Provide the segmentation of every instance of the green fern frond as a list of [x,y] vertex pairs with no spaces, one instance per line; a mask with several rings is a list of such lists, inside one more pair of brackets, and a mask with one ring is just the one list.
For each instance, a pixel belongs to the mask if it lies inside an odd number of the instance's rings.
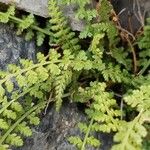
[[[31,130],[29,125],[34,124],[34,125],[38,125],[40,121],[36,114],[38,114],[42,111],[43,107],[44,106],[39,103],[45,104],[45,99],[43,94],[48,91],[50,90],[51,84],[49,82],[49,75],[51,68],[52,70],[51,64],[55,65],[51,61],[47,62],[46,58],[41,54],[38,54],[38,60],[37,64],[35,64],[31,61],[27,60],[21,60],[20,63],[20,67],[17,67],[14,65],[9,66],[8,73],[3,73],[0,75],[4,77],[0,80],[1,87],[0,93],[1,97],[0,106],[1,106],[0,113],[0,117],[1,129],[5,131],[6,132],[1,133],[0,141],[0,145],[7,143],[11,145],[20,146],[23,144],[21,135],[19,138],[17,134],[21,134],[23,136],[31,136]],[[36,106],[33,101],[28,101],[28,105],[25,104],[20,102],[20,99],[27,95],[28,94],[29,94],[29,96],[33,98],[33,96],[39,99],[40,100],[36,102],[37,104]],[[10,92],[10,97],[6,96],[6,92]],[[16,91],[16,84],[21,89]],[[58,75],[57,73],[53,73],[53,75]],[[16,140],[11,139],[13,136]],[[22,94],[21,92],[20,94],[20,90],[23,91]],[[14,85],[14,81],[16,82]],[[47,79],[47,82],[43,82],[46,81]],[[47,66],[47,68],[44,67]]]
[[110,80],[114,82],[118,82],[119,83],[126,80],[126,78],[124,74],[123,72],[122,74],[122,70],[121,70],[119,65],[116,66],[111,63],[109,63],[106,67],[106,69],[102,71],[103,76],[105,80],[105,81],[109,81]]
[[24,30],[29,28],[34,22],[34,17],[31,13],[30,15],[23,19],[21,23],[19,24],[17,33],[18,35],[22,33]]
[[150,38],[149,40],[150,32],[150,19],[147,19],[147,24],[144,28],[144,34],[140,39],[138,42],[138,45],[140,49],[139,55],[140,57],[138,65],[141,66],[142,66],[142,68],[140,72],[138,73],[141,75],[149,68],[150,64]]
[[9,20],[11,15],[13,15],[11,16],[15,15],[15,7],[14,6],[10,6],[6,13],[4,13],[0,12],[0,22],[4,23],[8,23]]
[[[50,39],[51,37],[51,33],[49,29],[49,26],[46,25],[45,28],[40,28],[38,25],[38,24],[35,19],[33,14],[31,14],[27,16],[22,16],[22,18],[16,17],[15,14],[15,8],[14,6],[10,6],[7,11],[8,12],[0,12],[0,22],[4,23],[13,22],[15,24],[17,24],[17,28],[18,28],[17,34],[19,35],[23,32],[27,33],[25,34],[25,38],[26,40],[30,40],[36,35],[37,35],[37,45],[40,46],[43,44],[45,37],[45,35],[48,35]],[[35,32],[34,31],[37,31],[35,35]]]
[[[115,100],[116,99],[113,99],[111,94],[107,92],[105,92],[106,84],[104,83],[95,82],[91,82],[90,85],[90,87],[86,87],[85,89],[81,88],[79,90],[79,94],[82,99],[86,99],[83,101],[91,100],[92,98],[93,102],[88,110],[87,108],[86,111],[86,113],[91,120],[90,123],[89,128],[86,124],[80,123],[79,126],[80,130],[84,133],[86,134],[84,140],[83,139],[82,149],[85,149],[86,144],[90,144],[90,145],[98,147],[100,144],[97,139],[96,139],[92,136],[90,136],[90,132],[98,131],[102,132],[106,132],[110,133],[112,131],[117,132],[121,123],[121,121],[119,121],[119,117],[121,116],[121,111],[115,108],[116,106],[117,108],[117,104]],[[90,140],[92,141],[88,142],[90,138]]]
[[12,145],[18,146],[22,146],[23,144],[23,139],[22,141],[21,137],[14,133],[15,134],[9,134],[6,140],[6,143],[8,143]]
[[28,127],[26,122],[23,122],[21,123],[17,126],[15,130],[17,131],[15,132],[18,132],[27,137],[32,135],[32,131],[29,126]]
[[132,150],[130,149],[137,150],[141,150],[142,148],[142,138],[146,136],[147,133],[145,127],[141,124],[140,120],[143,112],[142,110],[137,117],[132,121],[124,124],[120,127],[119,131],[114,137],[114,141],[118,143],[119,141],[119,144],[114,145],[112,148],[112,150]]
[[60,108],[62,104],[62,98],[64,94],[64,90],[65,90],[68,84],[70,84],[72,77],[72,72],[68,70],[64,71],[63,70],[62,74],[61,74],[56,78],[55,85],[55,91],[56,97],[55,95],[56,103],[56,110],[58,111]]
[[129,105],[134,108],[136,108],[139,113],[137,117],[135,117],[132,121],[124,123],[120,128],[119,131],[114,137],[115,142],[120,143],[118,144],[113,146],[112,150],[117,150],[119,149],[124,150],[137,149],[141,150],[142,148],[142,142],[147,133],[146,129],[143,125],[143,124],[150,116],[149,109],[150,111],[150,95],[149,93],[150,87],[149,85],[145,86],[147,85],[143,86],[141,86],[139,90],[134,90],[131,95],[130,93],[129,95],[124,97],[125,102]]
[[75,145],[78,149],[81,149],[83,141],[82,143],[82,141],[80,137],[74,136],[72,136],[68,138],[68,140],[71,144]]
[[111,4],[108,0],[101,0],[100,3],[100,8],[98,12],[100,16],[100,21],[103,22],[109,22],[111,10],[113,10],[113,8]]
[[149,91],[150,89],[150,85],[146,85],[144,86],[144,85],[142,86],[138,89],[133,91],[132,94],[130,94],[126,96],[125,97],[124,99],[127,104],[134,108],[134,107],[140,112],[141,110],[148,111],[150,110],[150,95]]
[[85,1],[79,0],[73,0],[75,1],[69,0],[65,0],[61,3],[66,5],[74,4],[72,5],[77,5],[78,8],[76,12],[76,18],[78,19],[82,19],[83,21],[83,19],[87,22],[89,22],[93,20],[95,17],[96,19],[97,13],[97,12],[94,8],[88,7],[86,7],[90,5],[91,3],[91,5],[94,3],[89,0],[83,0]]
[[49,14],[51,18],[49,22],[50,22],[51,26],[51,30],[53,31],[53,35],[55,39],[55,43],[59,45],[63,50],[69,50],[71,52],[77,53],[80,49],[80,45],[78,43],[78,38],[75,38],[75,34],[72,32],[71,31],[67,24],[68,24],[64,17],[63,16],[62,12],[59,10],[59,6],[57,5],[57,1],[55,0],[49,0]]

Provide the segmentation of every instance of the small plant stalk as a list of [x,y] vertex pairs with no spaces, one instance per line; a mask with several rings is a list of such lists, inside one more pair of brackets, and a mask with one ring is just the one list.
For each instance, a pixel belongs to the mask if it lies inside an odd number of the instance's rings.
[[86,146],[87,139],[90,133],[92,125],[94,121],[94,119],[91,119],[89,126],[84,139],[83,142],[81,149],[81,150],[85,150],[85,146]]

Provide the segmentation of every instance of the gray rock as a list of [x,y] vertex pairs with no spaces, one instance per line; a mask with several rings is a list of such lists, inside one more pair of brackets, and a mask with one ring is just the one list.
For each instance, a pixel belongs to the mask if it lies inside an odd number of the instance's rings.
[[[133,25],[133,30],[138,30],[140,23],[137,19],[133,12],[138,12],[137,6],[137,2],[138,2],[141,9],[147,11],[148,16],[150,16],[150,1],[146,0],[128,0],[124,1],[116,0],[112,0],[112,3],[117,11],[118,11],[118,13],[123,10],[124,10],[119,17],[120,17],[120,20],[123,27],[129,30],[129,23],[128,25],[129,18],[130,16],[131,21],[131,25]],[[13,2],[19,8],[37,15],[42,16],[47,18],[48,16],[48,10],[47,6],[48,0],[0,0],[0,2],[4,3],[9,4]],[[76,5],[72,5],[66,6],[60,5],[60,7],[63,11],[65,15],[68,19],[72,29],[76,31],[81,31],[85,27],[85,23],[83,20],[79,20],[75,18],[75,12],[77,8],[77,6]],[[95,4],[96,0],[91,0],[91,6],[89,7],[95,7]],[[60,4],[61,1],[62,0],[58,0]],[[135,8],[134,6],[135,4]]]
[[35,45],[33,41],[28,42],[23,39],[23,38],[15,35],[17,34],[13,31],[14,29],[9,26],[5,24],[0,24],[0,69],[4,69],[6,68],[8,64],[12,63],[16,63],[17,64],[19,62],[20,58],[26,58],[30,59],[35,60],[36,56],[36,50]]
[[31,12],[37,15],[45,17],[48,17],[48,11],[47,6],[48,0],[0,0],[0,2],[7,4],[9,4],[13,3],[19,8],[25,10],[29,12]]
[[[39,126],[38,127],[33,129],[33,135],[31,138],[27,138],[24,146],[20,148],[14,149],[12,150],[76,150],[76,148],[67,141],[67,138],[71,136],[82,136],[78,128],[77,127],[77,123],[87,121],[87,119],[84,113],[78,109],[77,105],[72,103],[73,104],[70,104],[66,102],[62,107],[59,113],[56,112],[54,107],[55,106],[51,105],[46,115],[41,116],[42,120]],[[101,140],[102,144],[101,148],[92,148],[90,147],[85,150],[109,150],[112,144],[112,135],[110,135],[99,133],[100,134],[95,134],[96,137]]]
[[[13,2],[17,7],[24,10],[40,16],[47,18],[49,16],[48,13],[48,0],[0,0],[0,2],[7,4],[9,4]],[[73,5],[67,6],[60,5],[60,7],[64,13],[66,17],[67,18],[68,18],[70,24],[72,29],[77,31],[81,31],[82,30],[84,26],[84,22],[75,18],[75,11],[77,7],[78,6]]]

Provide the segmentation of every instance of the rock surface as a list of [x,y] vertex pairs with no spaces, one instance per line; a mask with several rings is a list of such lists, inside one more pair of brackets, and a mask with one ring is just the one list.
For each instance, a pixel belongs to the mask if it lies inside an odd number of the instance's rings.
[[14,3],[18,8],[25,10],[29,12],[31,12],[37,15],[43,16],[44,17],[48,17],[48,11],[47,6],[48,0],[0,0],[0,2],[8,4]]
[[[80,121],[86,121],[86,117],[83,113],[83,112],[79,110],[76,104],[70,104],[66,102],[62,107],[60,112],[58,113],[56,112],[54,106],[53,108],[53,104],[48,111],[45,116],[43,114],[41,123],[38,127],[33,129],[33,136],[30,138],[26,139],[26,141],[24,147],[18,148],[12,150],[76,150],[76,148],[67,141],[68,137],[76,135],[77,136],[81,136],[81,134],[79,130],[76,126]],[[112,137],[111,135],[103,134],[97,134],[96,137],[101,140],[102,146],[101,144],[101,148],[92,148],[90,147],[85,150],[109,150],[112,144]]]
[[[116,9],[118,13],[124,10],[119,16],[121,21],[121,23],[123,26],[125,28],[130,30],[129,23],[129,16],[131,20],[131,25],[133,26],[133,30],[137,30],[139,28],[140,24],[140,23],[134,13],[134,12],[138,13],[139,10],[137,9],[138,5],[142,8],[141,9],[143,14],[143,11],[147,12],[148,16],[150,16],[150,1],[146,0],[111,0],[113,5],[114,5],[115,11]],[[47,6],[48,0],[0,0],[0,2],[4,3],[9,4],[13,2],[19,8],[43,17],[48,17],[48,10]],[[75,18],[75,12],[77,8],[77,6],[73,5],[68,6],[64,6],[60,5],[60,6],[63,11],[65,15],[68,19],[71,26],[73,30],[79,31],[83,30],[83,29],[85,25],[84,21],[80,21]],[[92,2],[92,4],[96,2],[96,0],[91,0]],[[59,2],[62,0],[58,0]]]
[[4,69],[6,68],[8,64],[12,63],[16,63],[17,64],[21,57],[22,58],[26,58],[30,59],[35,60],[36,53],[34,41],[30,42],[25,41],[22,37],[16,36],[16,33],[12,30],[15,30],[9,26],[5,24],[0,24],[0,69]]
[[[37,15],[47,18],[49,16],[48,13],[48,0],[0,0],[0,2],[7,4],[15,3],[15,4],[17,7],[26,11],[34,14]],[[82,30],[84,26],[84,22],[75,18],[75,11],[77,8],[78,7],[74,5],[66,6],[60,5],[60,7],[63,11],[65,15],[68,19],[72,29],[77,31],[81,31]]]

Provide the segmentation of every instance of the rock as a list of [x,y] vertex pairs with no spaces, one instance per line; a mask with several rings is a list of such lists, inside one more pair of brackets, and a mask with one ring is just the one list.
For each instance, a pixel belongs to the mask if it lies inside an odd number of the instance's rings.
[[43,17],[48,17],[48,11],[47,6],[48,0],[0,0],[0,2],[7,4],[9,4],[13,3],[19,8],[24,10],[35,14]]
[[[33,135],[31,138],[27,138],[24,146],[20,148],[14,149],[12,150],[76,150],[76,148],[67,141],[68,137],[76,135],[77,136],[81,136],[81,134],[79,130],[76,125],[80,122],[83,121],[83,122],[87,120],[87,119],[84,113],[78,109],[77,105],[73,103],[65,102],[67,103],[64,103],[59,113],[55,111],[55,109],[53,105],[51,105],[46,114],[46,115],[41,116],[42,120],[39,126],[33,129]],[[102,144],[101,148],[92,148],[90,147],[85,150],[109,150],[112,144],[112,135],[109,135],[100,133],[95,135],[97,138],[101,140]]]
[[[133,32],[139,29],[140,23],[137,18],[134,14],[134,10],[137,14],[138,12],[137,6],[138,2],[143,14],[143,10],[146,10],[149,17],[150,15],[150,2],[146,0],[128,0],[124,1],[116,0],[111,0],[113,5],[115,9],[118,13],[124,10],[119,16],[122,27],[127,28],[125,29],[131,30],[131,27],[130,27],[132,24],[133,28]],[[19,8],[32,13],[46,18],[50,15],[48,15],[48,10],[47,6],[48,0],[0,0],[0,2],[4,3],[9,4],[13,2]],[[79,20],[75,18],[75,12],[77,8],[77,6],[76,5],[72,5],[66,6],[60,5],[60,7],[63,11],[65,15],[68,19],[72,29],[75,31],[81,31],[85,27],[85,23],[83,20]],[[92,0],[90,8],[91,7],[95,7],[95,4],[96,0]],[[131,24],[130,26],[129,23],[128,24],[130,18],[130,24]],[[59,2],[60,4],[61,0],[58,0]]]
[[16,63],[17,64],[21,58],[26,58],[30,59],[35,60],[36,56],[36,50],[35,45],[33,41],[28,42],[24,40],[24,38],[15,35],[17,34],[13,31],[14,29],[9,26],[5,24],[0,24],[0,69],[4,69],[6,68],[8,64],[12,63]]
[[[49,16],[48,13],[48,0],[0,0],[0,2],[7,4],[9,4],[13,2],[17,7],[26,11],[33,13],[33,14],[41,16],[47,18]],[[66,6],[60,5],[60,9],[61,8],[65,15],[68,19],[72,29],[78,31],[84,30],[83,29],[84,25],[85,27],[84,21],[79,20],[75,18],[75,11],[77,8],[78,7],[74,5]]]

